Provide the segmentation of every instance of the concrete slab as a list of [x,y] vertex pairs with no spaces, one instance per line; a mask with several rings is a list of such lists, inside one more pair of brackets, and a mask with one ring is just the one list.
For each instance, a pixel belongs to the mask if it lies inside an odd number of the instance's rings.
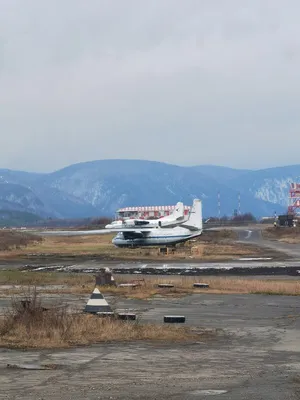
[[[122,300],[117,303],[119,308],[140,310],[141,318],[146,322],[161,322],[164,314],[185,314],[187,318],[186,324],[196,327],[203,326],[217,329],[217,335],[210,339],[187,344],[172,344],[144,342],[110,344],[112,343],[72,349],[35,351],[0,350],[0,399],[66,399],[79,400],[83,398],[94,399],[129,399],[187,399],[218,398],[226,400],[286,400],[300,399],[300,360],[299,356],[300,340],[300,305],[298,297],[286,296],[240,295],[219,295],[203,294],[190,296],[180,299],[155,299],[151,301]],[[60,370],[16,370],[7,368],[7,364],[34,364],[41,365],[56,364],[60,366]]]

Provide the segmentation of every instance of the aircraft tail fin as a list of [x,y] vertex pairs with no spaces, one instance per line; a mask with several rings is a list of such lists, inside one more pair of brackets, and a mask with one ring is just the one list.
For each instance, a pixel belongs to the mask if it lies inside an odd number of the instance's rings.
[[202,215],[202,204],[201,200],[197,199],[193,200],[193,204],[189,214],[189,217],[186,222],[185,222],[180,226],[187,228],[191,230],[201,230],[201,232],[203,228]]

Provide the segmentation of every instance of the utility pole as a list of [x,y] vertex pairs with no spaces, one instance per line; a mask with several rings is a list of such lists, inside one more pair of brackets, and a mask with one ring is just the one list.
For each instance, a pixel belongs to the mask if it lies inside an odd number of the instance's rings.
[[220,193],[218,190],[218,198],[217,196],[218,200],[218,217],[220,221],[221,218],[221,204],[220,197]]

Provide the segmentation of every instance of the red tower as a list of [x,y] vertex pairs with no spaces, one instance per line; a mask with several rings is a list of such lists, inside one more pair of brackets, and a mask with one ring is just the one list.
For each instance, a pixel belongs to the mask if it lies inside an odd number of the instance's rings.
[[291,183],[290,189],[289,192],[289,199],[288,214],[291,214],[295,215],[299,213],[300,211],[300,183]]

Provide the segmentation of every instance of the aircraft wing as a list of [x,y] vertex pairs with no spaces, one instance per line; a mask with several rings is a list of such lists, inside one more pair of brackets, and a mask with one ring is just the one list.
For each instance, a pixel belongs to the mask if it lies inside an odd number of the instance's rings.
[[60,230],[58,231],[51,230],[45,231],[40,231],[36,230],[31,232],[43,236],[81,236],[96,235],[100,235],[112,233],[125,232],[137,232],[135,233],[144,235],[148,232],[149,232],[154,228],[141,227],[141,229],[133,228],[135,227],[130,228],[126,228],[122,227],[124,228],[119,228],[105,229],[97,230],[75,231],[77,230],[69,231]]
[[38,235],[45,236],[77,236],[96,235],[100,235],[109,233],[111,232],[104,229],[100,229],[102,230],[91,230],[81,231],[71,230],[73,231],[59,230],[55,231],[55,230],[42,231],[38,230],[32,230],[31,232]]
[[136,227],[127,228],[125,227],[117,227],[115,228],[108,228],[106,229],[107,233],[120,232],[124,233],[125,232],[149,232],[156,228],[150,227],[141,227],[140,229]]

